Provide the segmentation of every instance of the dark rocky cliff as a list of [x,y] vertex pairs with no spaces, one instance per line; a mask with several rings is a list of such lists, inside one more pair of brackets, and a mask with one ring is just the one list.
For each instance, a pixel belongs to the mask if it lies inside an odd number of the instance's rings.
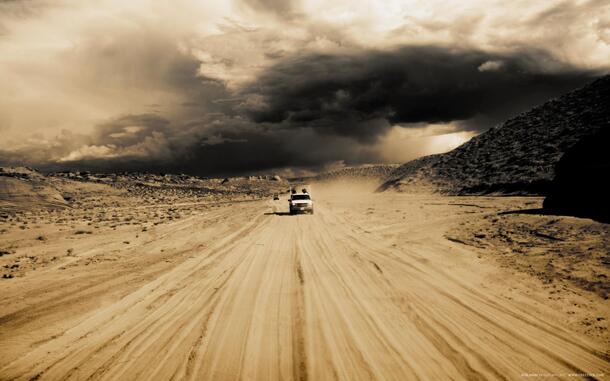
[[610,224],[610,130],[606,128],[580,141],[562,156],[555,169],[556,176],[550,185],[543,207],[550,213],[564,214],[591,218]]

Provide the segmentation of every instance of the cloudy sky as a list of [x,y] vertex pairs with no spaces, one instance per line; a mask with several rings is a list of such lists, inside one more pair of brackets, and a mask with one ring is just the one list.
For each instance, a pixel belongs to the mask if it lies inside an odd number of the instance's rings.
[[582,85],[610,70],[610,4],[605,0],[571,1],[495,0],[451,1],[425,0],[382,1],[194,0],[155,1],[151,0],[0,0],[0,165],[29,165],[44,169],[143,170],[216,175],[275,172],[300,174],[348,165],[407,161],[422,155],[446,151],[494,125],[545,100]]

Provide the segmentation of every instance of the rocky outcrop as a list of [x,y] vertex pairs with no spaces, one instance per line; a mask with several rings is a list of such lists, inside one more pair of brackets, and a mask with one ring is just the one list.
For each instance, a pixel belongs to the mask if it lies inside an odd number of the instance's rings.
[[601,222],[610,223],[610,205],[608,180],[610,173],[610,152],[608,148],[610,141],[610,129],[606,128],[582,140],[564,154],[558,163],[555,170],[556,175],[549,188],[543,206],[550,213],[592,218]]
[[448,153],[421,158],[404,164],[391,173],[379,190],[403,190],[412,184],[430,184],[440,192],[452,194],[483,194],[492,193],[515,194],[543,194],[547,192],[555,175],[555,168],[564,153],[568,151],[584,138],[610,126],[610,114],[607,109],[610,102],[610,76],[605,76],[596,80],[584,87],[547,102],[525,113],[519,115],[475,137],[468,142]]
[[33,169],[28,167],[0,167],[0,177],[9,177],[21,179],[39,179],[43,177],[40,173]]

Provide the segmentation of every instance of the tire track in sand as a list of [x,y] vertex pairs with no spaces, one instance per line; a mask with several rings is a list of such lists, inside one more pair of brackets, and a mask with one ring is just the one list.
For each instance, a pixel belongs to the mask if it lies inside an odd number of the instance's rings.
[[116,302],[92,312],[89,317],[62,335],[47,341],[0,369],[0,379],[106,379],[255,380],[382,379],[389,380],[422,379],[514,379],[524,372],[570,373],[574,372],[609,373],[610,367],[607,360],[597,355],[596,348],[571,335],[563,327],[540,321],[533,313],[527,314],[487,290],[479,290],[469,279],[447,273],[442,264],[426,259],[431,252],[448,248],[433,241],[416,249],[391,247],[380,237],[329,210],[321,202],[313,216],[264,215],[273,204],[260,205],[260,216],[245,223],[231,235],[218,238],[214,244],[194,250],[191,258]]

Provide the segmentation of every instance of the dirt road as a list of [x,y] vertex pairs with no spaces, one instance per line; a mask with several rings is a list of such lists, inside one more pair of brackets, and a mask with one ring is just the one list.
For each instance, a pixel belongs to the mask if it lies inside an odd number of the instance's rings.
[[[286,202],[255,202],[224,206],[149,230],[129,245],[121,243],[134,232],[118,230],[88,237],[76,256],[22,278],[3,282],[0,303],[0,379],[107,379],[276,380],[375,379],[382,380],[517,379],[538,374],[566,377],[575,373],[602,379],[610,374],[607,346],[573,331],[533,292],[529,297],[515,278],[481,259],[468,247],[442,237],[448,226],[470,217],[446,198],[375,195],[355,202],[340,196],[319,194],[314,215],[285,216]],[[507,297],[507,283],[517,291]]]

